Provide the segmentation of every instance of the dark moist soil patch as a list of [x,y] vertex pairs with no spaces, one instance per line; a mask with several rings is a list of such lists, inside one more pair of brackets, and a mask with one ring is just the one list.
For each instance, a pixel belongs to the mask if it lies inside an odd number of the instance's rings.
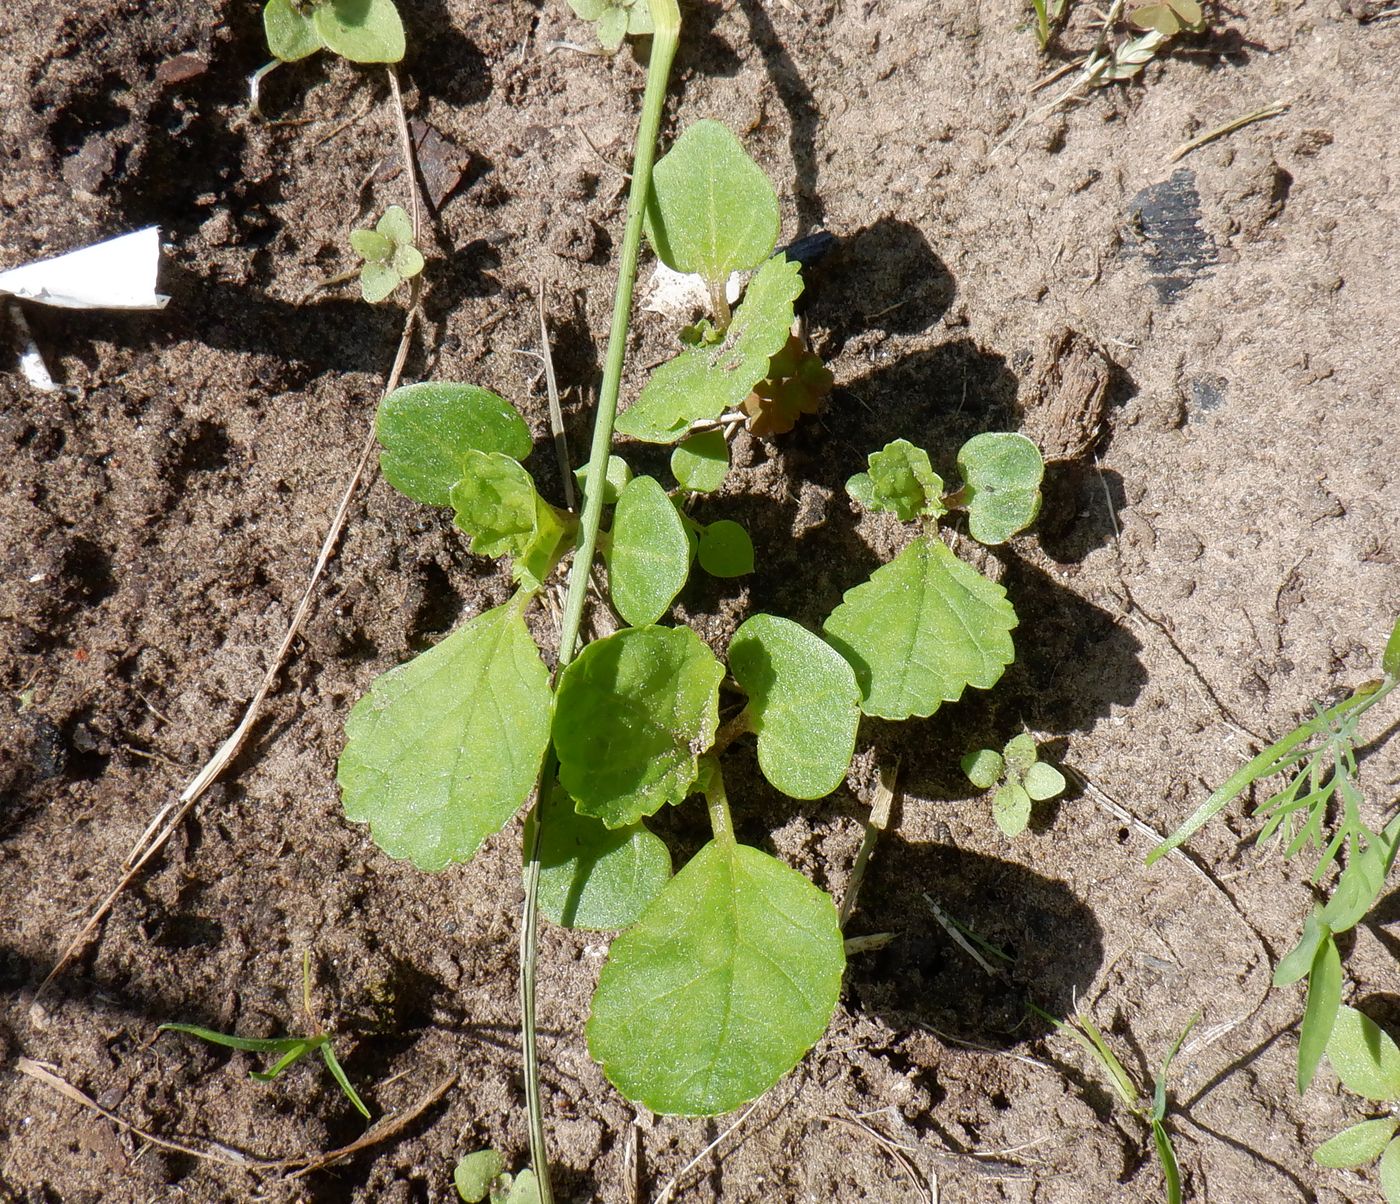
[[[1104,799],[1165,831],[1254,748],[1337,690],[1370,676],[1396,607],[1400,362],[1395,103],[1400,21],[1320,1],[1226,13],[1133,85],[1100,93],[996,149],[1047,68],[1017,3],[689,3],[667,136],[700,116],[725,120],[780,185],[786,240],[827,228],[838,244],[811,276],[807,321],[838,382],[826,414],[769,444],[741,436],[726,491],[700,509],[750,526],[761,567],[740,583],[693,582],[678,611],[719,649],[753,608],[814,624],[905,537],[893,524],[857,517],[842,488],[870,451],[899,435],[930,448],[941,472],[969,434],[1022,426],[1059,447],[1043,529],[981,559],[1016,599],[1019,660],[1000,685],[918,723],[868,725],[846,790],[800,806],[774,797],[736,747],[731,792],[740,831],[838,893],[845,887],[878,762],[900,759],[906,793],[866,879],[852,932],[894,932],[890,946],[853,960],[841,1009],[826,1039],[687,1182],[685,1201],[914,1200],[909,1179],[852,1115],[897,1141],[947,1200],[1104,1204],[1155,1199],[1160,1185],[1144,1139],[1071,1047],[1022,1020],[1027,997],[1054,1011],[1088,1005],[1133,1069],[1156,1062],[1196,1008],[1209,1034],[1177,1062],[1175,1129],[1190,1199],[1242,1202],[1378,1200],[1372,1176],[1315,1169],[1309,1151],[1364,1110],[1325,1073],[1301,1101],[1292,1089],[1299,993],[1268,990],[1270,961],[1292,944],[1311,900],[1296,867],[1255,851],[1238,808],[1192,842],[1220,889],[1173,860],[1144,871],[1145,841]],[[244,80],[265,58],[256,4],[16,1],[0,17],[0,267],[158,222],[168,243],[165,312],[120,316],[28,309],[36,338],[69,393],[44,395],[0,377],[0,1197],[28,1201],[449,1201],[455,1158],[486,1143],[525,1158],[515,999],[519,828],[491,842],[476,863],[430,877],[387,859],[340,817],[333,772],[345,713],[373,679],[508,591],[446,523],[376,482],[362,496],[281,687],[240,759],[47,996],[32,992],[141,831],[235,723],[287,621],[383,386],[402,313],[317,284],[348,267],[345,233],[404,194],[384,74],[320,58],[273,73],[263,91],[274,126],[248,118]],[[642,71],[630,52],[605,60],[547,48],[584,33],[562,4],[404,0],[411,54],[402,71],[411,112],[461,153],[431,235],[426,327],[409,357],[408,379],[474,380],[520,404],[539,439],[531,466],[558,500],[536,348],[535,290],[543,280],[572,447],[585,448]],[[587,1058],[580,1032],[606,940],[549,929],[541,942],[545,1096],[561,1200],[630,1200],[625,1153],[638,1144],[646,1200],[729,1123],[635,1118]],[[272,1157],[328,1149],[358,1136],[362,1122],[310,1062],[266,1088],[248,1080],[251,1058],[154,1031],[167,1019],[268,1036],[299,1020],[301,953],[311,949],[317,1011],[338,1030],[343,1064],[378,1113],[409,1106],[451,1073],[460,1085],[393,1140],[295,1184],[150,1147],[16,1072],[17,1058],[40,1059],[116,1114],[169,1138]],[[1001,742],[1024,723],[1091,786],[1043,809],[1025,838],[1003,841],[956,766],[967,749]],[[1397,990],[1389,909],[1350,948],[1347,999],[1381,1011]],[[934,921],[924,895],[1017,959],[989,978]],[[1168,164],[1180,142],[1281,98],[1292,110]],[[665,322],[640,315],[624,397],[669,349]],[[1394,796],[1400,757],[1385,745],[1365,762],[1379,801]],[[696,847],[698,816],[667,816],[678,853]],[[1092,37],[1082,13],[1063,41],[1081,53]]]

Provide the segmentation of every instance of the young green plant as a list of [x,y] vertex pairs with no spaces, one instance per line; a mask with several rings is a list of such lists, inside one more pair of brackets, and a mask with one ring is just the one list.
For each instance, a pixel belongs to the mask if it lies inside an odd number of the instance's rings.
[[961,767],[972,784],[983,790],[997,788],[993,800],[993,816],[1004,835],[1013,838],[1024,832],[1029,822],[1033,802],[1055,798],[1064,791],[1066,783],[1059,769],[1038,759],[1038,750],[1034,737],[1025,732],[1011,738],[1000,753],[984,748],[967,754],[961,761]]
[[362,295],[367,302],[376,303],[386,298],[403,282],[421,273],[425,263],[423,255],[414,244],[412,219],[402,207],[394,205],[388,207],[373,229],[357,229],[351,232],[349,241],[352,249],[363,261],[359,273]]
[[1314,1151],[1314,1159],[1320,1166],[1337,1169],[1355,1169],[1379,1159],[1378,1173],[1386,1204],[1400,1204],[1400,1117],[1400,1047],[1367,1016],[1353,1008],[1341,1005],[1325,1051],[1328,1059],[1344,1086],[1362,1097],[1387,1106],[1386,1115],[1358,1122],[1335,1135]]
[[260,82],[281,64],[299,61],[325,49],[357,64],[392,64],[401,61],[406,50],[404,29],[394,0],[268,0],[263,9],[264,34],[272,60],[254,72],[249,81],[250,107],[255,116],[260,112]]
[[1297,1085],[1300,1094],[1306,1090],[1326,1049],[1338,1014],[1342,990],[1341,958],[1335,938],[1358,924],[1378,899],[1400,847],[1400,814],[1375,831],[1364,821],[1356,751],[1360,718],[1400,685],[1400,623],[1396,621],[1382,657],[1382,678],[1358,685],[1346,698],[1303,722],[1232,775],[1171,836],[1148,855],[1148,865],[1183,843],[1230,803],[1259,782],[1281,774],[1285,784],[1254,808],[1253,817],[1262,821],[1256,842],[1261,845],[1272,839],[1284,844],[1284,858],[1291,858],[1310,847],[1319,851],[1310,881],[1316,886],[1345,851],[1346,857],[1327,903],[1313,907],[1297,945],[1277,963],[1273,983],[1279,987],[1307,979],[1307,998],[1299,1041]]
[[481,1204],[487,1200],[491,1204],[540,1204],[541,1196],[537,1177],[527,1168],[514,1175],[504,1171],[505,1159],[497,1150],[488,1148],[463,1156],[454,1167],[453,1181],[460,1199],[467,1204]]

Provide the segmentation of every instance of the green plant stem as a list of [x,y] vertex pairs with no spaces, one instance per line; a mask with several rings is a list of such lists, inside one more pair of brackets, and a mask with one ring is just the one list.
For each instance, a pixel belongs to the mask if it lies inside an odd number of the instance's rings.
[[[642,232],[642,224],[670,73],[679,39],[680,15],[676,0],[648,0],[655,28],[634,153],[626,223],[619,261],[619,274],[585,486],[585,497],[562,622],[556,674],[572,661],[576,649],[598,537],[607,467],[612,443]],[[557,757],[551,745],[546,755],[532,813],[532,834],[526,860],[520,967],[523,1059],[531,1165],[536,1174],[541,1204],[553,1204],[540,1093],[535,1016],[535,983],[538,946],[538,898],[542,817],[539,801],[557,771]]]
[[1381,683],[1360,687],[1341,702],[1295,728],[1282,739],[1264,750],[1223,783],[1168,839],[1151,851],[1145,863],[1149,866],[1188,839],[1226,805],[1255,781],[1272,773],[1279,762],[1300,745],[1354,712],[1359,714],[1380,701],[1400,683],[1400,679],[1388,677]]
[[704,791],[713,834],[716,841],[729,844],[735,844],[735,836],[726,792],[717,762],[707,778]]

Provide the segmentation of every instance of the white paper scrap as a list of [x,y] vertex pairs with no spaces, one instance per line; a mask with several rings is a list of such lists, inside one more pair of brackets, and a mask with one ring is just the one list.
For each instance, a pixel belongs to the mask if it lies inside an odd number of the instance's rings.
[[0,293],[57,307],[87,309],[162,309],[170,298],[155,292],[160,250],[160,229],[154,226],[46,260],[0,272]]
[[[647,296],[641,306],[645,311],[657,313],[675,322],[686,322],[692,320],[696,313],[707,312],[709,303],[708,292],[702,277],[697,274],[680,274],[658,261],[649,283]],[[741,295],[743,282],[739,273],[733,273],[726,284],[727,298],[732,306]]]

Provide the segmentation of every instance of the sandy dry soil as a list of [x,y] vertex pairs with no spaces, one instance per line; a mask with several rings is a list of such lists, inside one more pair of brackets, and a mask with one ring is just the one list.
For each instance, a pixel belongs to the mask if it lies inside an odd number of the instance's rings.
[[[1379,1199],[1374,1177],[1313,1168],[1310,1149],[1363,1110],[1326,1070],[1302,1099],[1291,1087],[1301,995],[1268,984],[1310,904],[1298,867],[1255,849],[1240,805],[1191,844],[1208,880],[1180,859],[1143,869],[1150,842],[1108,804],[1166,831],[1261,743],[1374,669],[1399,601],[1400,291],[1400,19],[1354,0],[1217,6],[1209,28],[1141,77],[1000,141],[1037,102],[1029,85],[1093,39],[1081,12],[1047,61],[1014,0],[690,0],[666,133],[705,115],[727,121],[779,185],[788,238],[827,228],[839,243],[810,280],[809,327],[839,386],[824,417],[769,445],[742,435],[726,492],[703,506],[751,526],[761,566],[745,583],[693,582],[678,611],[719,648],[753,608],[815,624],[903,536],[854,512],[841,487],[869,451],[902,434],[946,465],[970,433],[1024,427],[1059,452],[1043,526],[987,561],[1019,608],[1018,663],[997,688],[919,723],[866,725],[848,787],[813,805],[780,800],[734,756],[737,825],[835,893],[845,888],[878,764],[900,759],[906,795],[866,881],[852,931],[897,934],[883,951],[853,959],[839,1013],[824,1041],[683,1184],[689,1202],[919,1200],[908,1173],[853,1117],[892,1140],[945,1201],[1098,1204],[1159,1198],[1149,1143],[1071,1044],[1025,1022],[1023,1005],[1091,1009],[1132,1069],[1155,1063],[1197,1008],[1205,1025],[1178,1063],[1173,1124],[1190,1199],[1228,1204]],[[249,119],[243,80],[265,57],[253,2],[12,1],[0,14],[0,267],[157,222],[168,241],[165,312],[112,318],[29,309],[35,335],[69,393],[42,394],[0,377],[0,1198],[15,1201],[449,1201],[455,1157],[485,1143],[525,1158],[515,996],[518,824],[469,865],[431,877],[389,860],[341,816],[333,775],[346,711],[374,677],[505,595],[508,583],[447,522],[376,482],[362,494],[289,668],[246,750],[49,994],[33,991],[138,834],[231,729],[281,635],[367,428],[398,338],[403,309],[314,285],[348,267],[345,232],[403,194],[385,75],[318,58],[267,80],[268,125]],[[411,50],[403,72],[409,110],[461,149],[466,174],[433,223],[425,318],[405,378],[477,381],[516,401],[541,439],[532,465],[554,490],[533,297],[542,281],[573,445],[584,446],[608,318],[625,167],[643,76],[639,62],[548,50],[583,29],[553,0],[403,0]],[[730,1122],[636,1118],[588,1059],[580,1033],[606,940],[548,929],[540,977],[545,1090],[561,1200],[648,1200]],[[310,1064],[266,1088],[248,1080],[251,1059],[154,1031],[171,1018],[265,1036],[299,1020],[301,956],[310,950],[314,1004],[377,1113],[409,1107],[454,1073],[457,1086],[390,1141],[297,1182],[151,1146],[16,1071],[19,1057],[41,1060],[116,1116],[171,1140],[271,1159],[333,1148],[364,1125]],[[1084,783],[1008,843],[956,769],[959,755],[1027,724]],[[1393,1029],[1400,1018],[1396,906],[1389,900],[1353,934],[1345,992]],[[924,896],[1016,957],[990,977],[938,926]],[[1169,164],[1171,149],[1196,134],[1280,99],[1291,109]],[[1400,749],[1379,743],[1364,767],[1378,812],[1396,798]],[[642,316],[626,394],[667,350],[664,323]],[[701,835],[680,812],[665,833],[683,854]]]

